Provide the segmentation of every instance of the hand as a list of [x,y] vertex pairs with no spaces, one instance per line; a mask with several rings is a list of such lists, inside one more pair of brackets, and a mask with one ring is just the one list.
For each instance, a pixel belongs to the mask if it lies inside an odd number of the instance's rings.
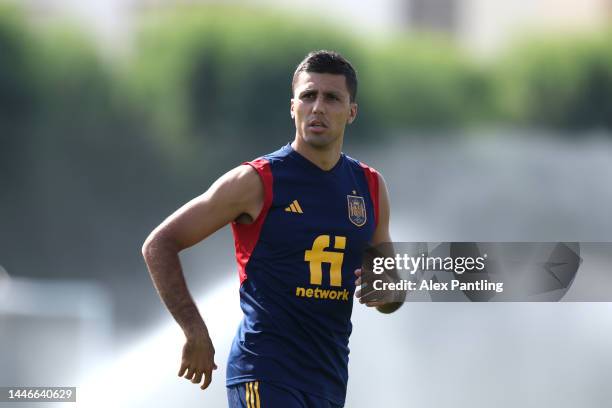
[[370,289],[365,290],[371,285],[371,282],[364,282],[363,285],[364,292],[368,293],[362,293],[361,284],[362,286],[362,270],[359,268],[354,271],[357,278],[355,284],[358,288],[355,293],[355,295],[358,299],[360,303],[364,304],[369,307],[375,307],[382,306],[388,302],[381,301],[376,299],[372,295],[376,292]]
[[217,369],[214,359],[215,350],[209,336],[206,332],[205,334],[188,338],[183,348],[181,367],[178,374],[179,377],[183,377],[195,384],[200,384],[204,375],[204,381],[200,388],[204,390],[208,387],[212,380],[212,371]]
[[355,295],[359,300],[359,302],[369,307],[376,307],[379,312],[387,314],[395,311],[401,307],[405,298],[405,292],[397,298],[394,292],[392,297],[383,291],[377,291],[372,288],[368,288],[373,284],[370,282],[363,282],[363,288],[366,293],[362,293],[361,287],[362,283],[362,270],[357,268],[354,272],[357,278],[355,284],[358,288],[355,293]]

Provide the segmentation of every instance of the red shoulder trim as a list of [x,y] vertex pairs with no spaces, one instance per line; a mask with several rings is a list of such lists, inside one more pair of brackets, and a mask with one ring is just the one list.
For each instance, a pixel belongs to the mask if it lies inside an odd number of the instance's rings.
[[360,162],[361,167],[364,169],[364,173],[368,184],[370,194],[373,204],[374,208],[375,222],[375,228],[378,224],[379,212],[379,179],[378,172],[373,168],[365,164]]
[[272,203],[273,193],[273,179],[270,166],[268,160],[260,158],[252,161],[243,163],[252,166],[257,172],[262,180],[264,191],[264,204],[259,214],[252,224],[241,224],[234,222],[231,223],[235,244],[236,259],[238,264],[240,283],[241,285],[247,279],[246,266],[258,241],[262,227]]

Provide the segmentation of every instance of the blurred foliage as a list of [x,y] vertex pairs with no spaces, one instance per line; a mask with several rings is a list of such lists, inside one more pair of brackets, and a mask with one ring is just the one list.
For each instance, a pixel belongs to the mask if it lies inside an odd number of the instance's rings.
[[260,144],[261,137],[281,143],[292,137],[293,127],[288,115],[291,76],[296,65],[311,49],[337,49],[349,58],[357,68],[360,81],[358,96],[360,111],[357,122],[350,129],[351,139],[371,140],[372,132],[381,137],[391,129],[407,127],[428,128],[462,126],[487,117],[491,105],[492,87],[485,71],[473,64],[448,43],[432,39],[402,39],[372,47],[341,31],[335,31],[319,20],[306,19],[299,21],[272,13],[258,12],[258,17],[253,19],[253,10],[217,7],[198,13],[149,16],[140,33],[133,79],[134,86],[142,101],[150,105],[153,119],[164,132],[164,138],[194,142],[223,137],[225,145],[255,146]]
[[133,252],[143,238],[135,230],[149,224],[139,213],[141,199],[163,201],[166,196],[156,197],[154,187],[158,184],[170,185],[169,177],[158,168],[163,156],[147,138],[148,125],[145,117],[123,97],[119,82],[109,66],[101,60],[93,44],[77,30],[64,27],[46,29],[42,32],[32,30],[19,13],[9,9],[0,9],[0,184],[0,258],[6,270],[45,276],[52,270],[55,276],[83,275],[83,260],[103,270],[122,249],[108,242],[115,237],[130,244],[129,252]]
[[133,53],[123,65],[99,56],[93,41],[74,28],[33,29],[17,11],[0,6],[0,217],[0,258],[7,270],[31,273],[82,274],[83,259],[93,266],[89,273],[100,277],[122,264],[118,274],[142,266],[138,250],[148,231],[176,206],[204,190],[222,171],[290,141],[294,131],[289,115],[290,83],[294,68],[309,50],[325,48],[339,50],[357,66],[360,81],[358,121],[348,129],[350,139],[375,144],[403,129],[455,129],[476,124],[504,122],[561,129],[612,128],[612,48],[609,34],[587,39],[535,41],[512,50],[491,67],[477,64],[450,43],[430,38],[399,38],[388,42],[368,43],[316,18],[292,19],[285,15],[244,8],[192,8],[182,12],[145,15],[137,36]]
[[[290,82],[294,67],[309,50],[327,47],[345,50],[350,55],[356,54],[353,42],[327,29],[322,25],[300,25],[282,15],[270,13],[253,18],[253,10],[217,7],[206,9],[202,12],[150,15],[145,19],[136,48],[138,53],[133,66],[132,85],[140,102],[147,105],[153,121],[172,150],[184,147],[192,151],[194,145],[203,145],[231,151],[252,151],[254,147],[262,154],[260,147],[284,143],[293,136],[293,126],[289,116]],[[222,138],[224,143],[215,143]]]
[[[11,9],[6,9],[0,6],[0,147],[0,170],[2,175],[14,170],[7,165],[7,159],[12,156],[19,155],[23,147],[23,141],[21,137],[32,120],[37,103],[35,85],[31,82],[34,75],[34,59],[26,45],[30,42],[29,33],[23,25],[20,14]],[[8,178],[0,181],[8,182]]]
[[506,119],[511,123],[565,130],[612,129],[612,31],[588,37],[550,38],[533,39],[512,49],[498,64],[498,92]]
[[368,50],[368,59],[363,65],[365,74],[360,77],[366,88],[362,100],[363,108],[372,110],[372,114],[381,129],[397,129],[414,128],[421,129],[438,128],[447,129],[461,127],[488,118],[493,97],[491,84],[486,72],[472,63],[454,47],[449,43],[432,38],[408,38],[394,41],[372,50]]

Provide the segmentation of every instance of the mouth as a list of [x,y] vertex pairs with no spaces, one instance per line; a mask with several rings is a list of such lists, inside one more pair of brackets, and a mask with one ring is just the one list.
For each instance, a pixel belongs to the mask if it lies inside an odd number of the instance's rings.
[[312,120],[308,122],[308,129],[314,132],[322,132],[326,130],[327,126],[323,121],[319,120]]

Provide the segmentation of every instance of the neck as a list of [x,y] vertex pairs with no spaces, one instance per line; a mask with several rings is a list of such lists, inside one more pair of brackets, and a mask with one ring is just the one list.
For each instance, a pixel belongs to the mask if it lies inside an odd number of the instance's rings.
[[300,136],[296,134],[295,140],[291,144],[292,148],[301,155],[323,170],[326,171],[330,170],[335,166],[339,159],[341,154],[342,142],[340,139],[339,143],[332,143],[328,146],[316,147],[304,142]]

